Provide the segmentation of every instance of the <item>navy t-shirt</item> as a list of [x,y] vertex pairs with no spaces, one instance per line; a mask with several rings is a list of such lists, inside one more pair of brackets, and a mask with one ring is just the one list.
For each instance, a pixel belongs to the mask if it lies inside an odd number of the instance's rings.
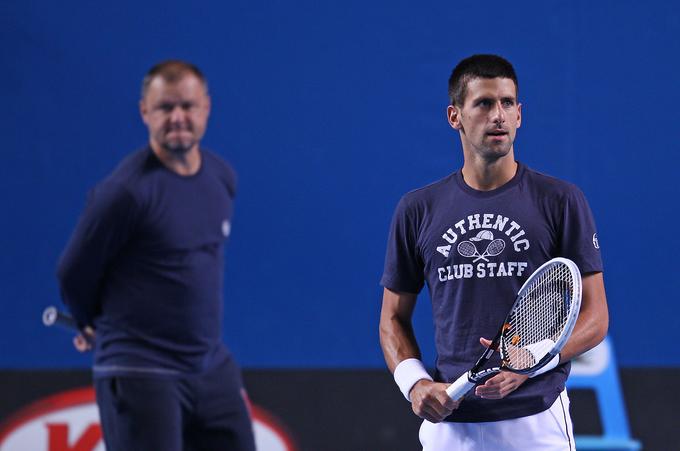
[[[508,183],[492,191],[476,191],[466,184],[460,171],[428,186],[408,193],[400,200],[393,217],[381,284],[388,289],[399,292],[418,293],[427,284],[432,302],[437,356],[435,380],[451,382],[471,368],[484,350],[478,338],[493,338],[513,303],[518,290],[531,273],[549,259],[560,256],[573,260],[584,274],[602,271],[602,264],[594,221],[585,197],[575,185],[536,172],[519,163],[516,174]],[[527,380],[521,387],[502,400],[481,399],[470,392],[447,421],[472,422],[494,421],[531,415],[549,408],[563,389],[569,370],[568,362],[540,376]],[[500,357],[496,352],[490,366],[500,366]]]
[[86,207],[59,263],[58,275],[64,300],[81,325],[92,324],[96,327],[95,377],[125,374],[144,374],[167,375],[206,370],[227,354],[222,342],[221,330],[223,285],[223,245],[231,230],[232,205],[236,183],[235,173],[227,163],[208,151],[201,151],[202,158],[200,170],[192,176],[181,176],[167,169],[150,149],[146,148],[129,156],[105,179],[91,191]]

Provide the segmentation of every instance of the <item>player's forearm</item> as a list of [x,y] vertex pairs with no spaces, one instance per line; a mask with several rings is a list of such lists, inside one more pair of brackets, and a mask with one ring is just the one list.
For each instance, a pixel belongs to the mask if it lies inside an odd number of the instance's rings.
[[579,319],[575,327],[575,329],[570,339],[560,353],[560,361],[565,362],[574,358],[584,353],[598,345],[604,338],[606,334],[606,327],[602,327],[602,323],[599,319],[591,318]]
[[572,335],[560,354],[560,361],[567,361],[572,359],[597,346],[605,337],[607,333],[609,321],[607,304],[602,273],[595,273],[583,276],[583,297],[581,309],[574,331]]
[[57,275],[59,282],[61,297],[80,326],[91,325],[93,320],[96,309],[97,290],[89,271],[92,268],[81,267],[74,261],[70,259],[68,254],[65,254],[58,266]]
[[100,289],[100,283],[104,270],[100,249],[95,245],[85,241],[77,229],[66,247],[57,265],[57,276],[62,299],[80,326],[92,325],[95,313],[97,311]]
[[380,341],[386,363],[390,371],[393,372],[398,364],[402,361],[409,358],[415,358],[420,359],[420,352],[414,335],[412,326],[409,324],[405,324],[397,318],[387,318],[380,321]]
[[388,368],[393,372],[399,363],[406,359],[413,358],[420,359],[420,352],[416,341],[411,322],[412,315],[415,305],[417,295],[412,293],[399,292],[386,288],[384,290],[379,329],[381,345]]

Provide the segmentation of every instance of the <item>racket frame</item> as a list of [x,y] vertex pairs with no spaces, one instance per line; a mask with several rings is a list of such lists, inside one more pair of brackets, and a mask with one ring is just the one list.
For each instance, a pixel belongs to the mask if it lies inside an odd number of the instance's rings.
[[[472,368],[453,382],[446,390],[447,394],[454,400],[459,400],[479,381],[491,375],[504,371],[508,371],[519,374],[532,374],[550,362],[562,349],[569,338],[577,320],[580,309],[582,293],[581,273],[574,262],[566,258],[556,257],[544,263],[530,275],[520,288],[517,295],[502,324],[490,345],[483,353]],[[522,299],[527,287],[557,263],[565,264],[571,273],[574,285],[574,297],[566,301],[569,305],[569,313],[562,332],[550,351],[535,364],[529,368],[523,369],[508,368],[503,362],[500,367],[496,367],[480,370],[488,361],[499,346],[505,327],[515,308]]]

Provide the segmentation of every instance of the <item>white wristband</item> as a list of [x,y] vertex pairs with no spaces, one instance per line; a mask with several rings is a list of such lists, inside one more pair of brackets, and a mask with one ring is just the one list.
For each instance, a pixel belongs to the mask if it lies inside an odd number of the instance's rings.
[[557,354],[544,366],[529,375],[530,378],[532,378],[545,373],[551,370],[557,366],[560,362],[560,354]]
[[394,378],[401,391],[407,400],[410,401],[410,392],[412,388],[418,381],[423,379],[432,381],[433,379],[427,372],[422,362],[415,358],[410,358],[400,362],[395,369],[394,374]]

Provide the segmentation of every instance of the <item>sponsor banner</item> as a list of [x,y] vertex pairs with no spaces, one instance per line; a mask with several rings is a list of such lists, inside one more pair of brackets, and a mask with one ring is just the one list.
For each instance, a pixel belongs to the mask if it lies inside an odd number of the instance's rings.
[[[105,451],[93,387],[85,387],[61,392],[31,403],[5,421],[0,427],[0,450],[7,451],[45,450],[50,451]],[[279,421],[271,414],[261,407],[251,404],[251,411],[253,419],[257,449],[261,451],[296,451],[293,440]]]
[[[244,378],[252,411],[258,451],[330,451],[375,450],[408,451],[419,448],[418,431],[421,421],[414,414],[394,383],[387,369],[245,369]],[[0,370],[0,451],[64,451],[103,450],[101,435],[89,370],[51,370],[47,369],[19,370]]]
[[[360,451],[373,450],[410,451],[420,448],[418,433],[421,421],[415,416],[386,369],[354,369],[245,369],[244,379],[252,405],[259,450],[336,451]],[[86,370],[34,370],[0,370],[0,450],[43,451],[59,451],[101,450],[99,423],[92,389],[80,389],[91,382],[90,372]],[[677,396],[657,388],[680,380],[680,368],[621,369],[620,376],[631,427],[631,436],[642,442],[645,449],[667,449],[678,429],[678,417],[675,410]],[[585,389],[572,389],[569,394],[575,435],[597,436],[605,433],[598,406],[598,392]],[[574,364],[574,377],[583,376],[600,368],[602,357],[596,354],[596,362]]]

